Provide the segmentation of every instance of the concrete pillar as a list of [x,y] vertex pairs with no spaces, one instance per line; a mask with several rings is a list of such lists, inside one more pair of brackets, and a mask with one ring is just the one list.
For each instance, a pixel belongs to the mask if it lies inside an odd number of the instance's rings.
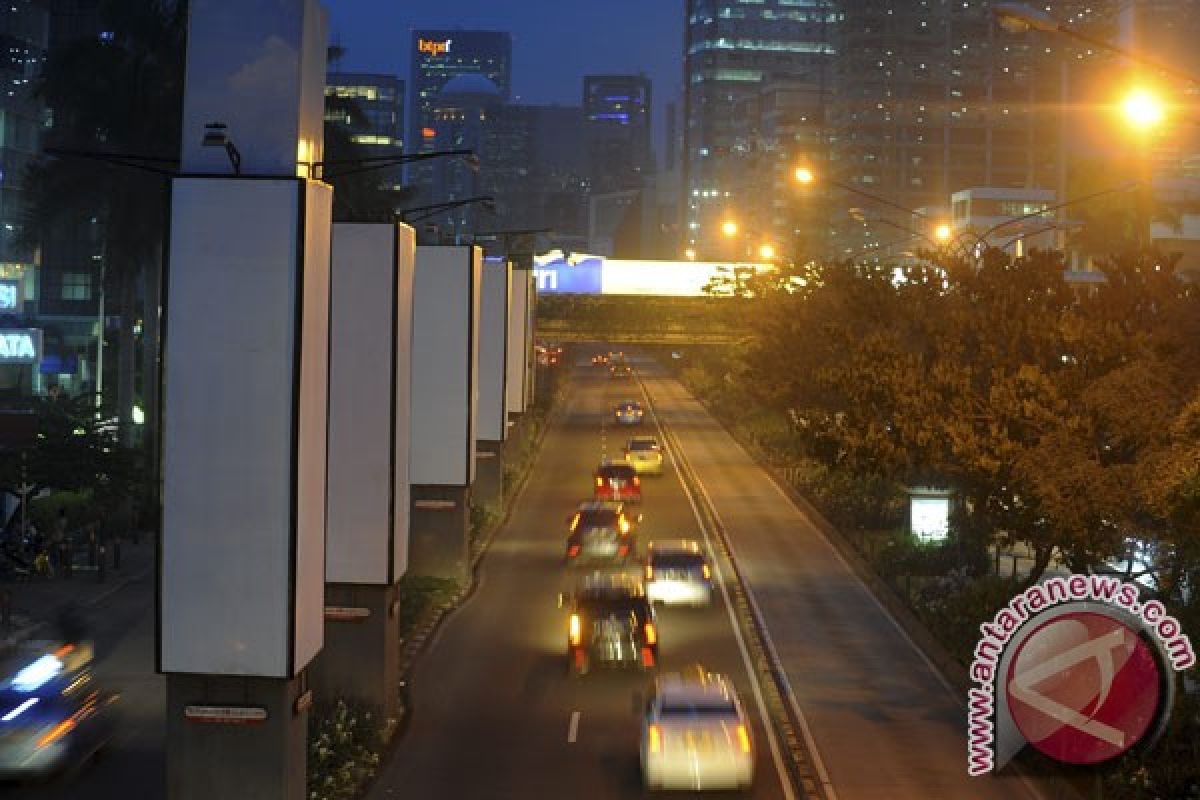
[[166,676],[167,704],[167,798],[304,798],[306,787],[307,707],[310,698],[302,678],[282,679],[173,673]]
[[499,508],[503,499],[504,443],[509,434],[508,415],[508,380],[511,366],[509,360],[510,335],[511,285],[512,272],[510,263],[502,258],[487,258],[482,265],[480,295],[478,373],[479,377],[479,401],[477,415],[477,470],[472,499],[476,506]]
[[316,696],[324,700],[336,698],[364,703],[379,710],[384,719],[398,719],[399,673],[399,585],[338,584],[330,583],[326,585],[325,646],[312,666],[311,683]]
[[410,480],[413,485],[409,573],[450,578],[461,582],[466,580],[471,489],[476,477],[477,416],[480,391],[479,369],[481,250],[476,247],[440,246],[417,246],[413,294]]
[[472,487],[472,501],[475,506],[497,509],[503,504],[503,478],[505,462],[505,442],[481,440],[477,442],[476,453],[477,464],[475,482]]
[[412,486],[411,530],[409,546],[410,570],[413,574],[446,578],[465,583],[469,574],[469,548],[471,491],[468,487],[454,486]]
[[407,569],[409,520],[409,425],[412,289],[415,248],[414,229],[404,225],[339,223],[334,226],[331,275],[331,338],[328,514],[325,613],[325,648],[313,663],[312,682],[320,699],[352,699],[377,707],[385,717],[396,717],[398,698],[398,653],[399,625],[396,583]]
[[167,800],[253,797],[259,800],[302,800],[306,795],[307,666],[322,646],[326,504],[330,186],[309,180],[310,162],[321,161],[327,18],[317,0],[191,0],[182,131],[182,174],[173,181],[164,317],[163,516],[159,584],[158,666],[167,682]]

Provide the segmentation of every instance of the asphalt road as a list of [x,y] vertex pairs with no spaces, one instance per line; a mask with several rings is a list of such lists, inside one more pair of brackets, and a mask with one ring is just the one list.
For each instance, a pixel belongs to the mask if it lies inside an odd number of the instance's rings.
[[165,757],[163,746],[165,731],[165,682],[154,670],[155,614],[154,576],[150,572],[115,592],[87,612],[96,646],[95,671],[99,685],[120,692],[121,698],[116,707],[119,720],[117,736],[97,759],[41,784],[0,784],[0,796],[34,800],[98,800],[112,798],[134,798],[148,800],[165,797]]
[[[468,602],[448,619],[414,671],[410,725],[368,797],[377,800],[396,797],[497,798],[617,798],[642,796],[638,755],[640,728],[639,705],[651,677],[634,672],[598,671],[580,679],[568,678],[565,659],[566,613],[557,607],[557,594],[572,586],[562,563],[566,519],[578,502],[591,496],[591,471],[605,453],[619,455],[626,436],[637,429],[615,429],[607,420],[615,403],[640,396],[634,381],[611,381],[601,370],[577,369],[574,391],[560,423],[548,431],[527,488],[483,562],[479,586]],[[726,608],[720,602],[705,610],[664,610],[659,615],[660,667],[668,671],[698,662],[732,677],[750,711],[756,709],[755,694]],[[639,546],[655,538],[700,537],[696,521],[676,477],[670,473],[645,479]],[[768,734],[756,716],[754,735],[758,755],[753,798],[789,798],[774,761]]]
[[1013,800],[1036,797],[1025,782],[1016,776],[971,778],[966,773],[965,708],[810,520],[680,384],[649,363],[640,372],[661,421],[678,436],[681,449],[730,538],[737,559],[762,614],[800,710],[805,717],[820,766],[837,800],[968,800]]

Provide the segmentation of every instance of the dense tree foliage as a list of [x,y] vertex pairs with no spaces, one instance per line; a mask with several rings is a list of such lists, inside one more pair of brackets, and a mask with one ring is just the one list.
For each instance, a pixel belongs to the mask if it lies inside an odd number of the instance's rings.
[[[762,404],[788,415],[806,451],[829,466],[864,479],[953,488],[961,500],[956,529],[961,536],[990,541],[994,537],[1028,543],[1038,556],[1033,581],[1054,555],[1081,571],[1123,556],[1131,540],[1157,556],[1195,548],[1200,406],[1200,297],[1196,287],[1176,277],[1173,260],[1152,252],[1116,257],[1103,264],[1105,282],[1083,289],[1066,284],[1059,256],[1041,251],[1016,260],[992,250],[979,266],[944,258],[900,267],[848,263],[809,267],[789,282],[756,287],[755,332],[739,381]],[[1168,585],[1182,579],[1160,562],[1154,573]]]

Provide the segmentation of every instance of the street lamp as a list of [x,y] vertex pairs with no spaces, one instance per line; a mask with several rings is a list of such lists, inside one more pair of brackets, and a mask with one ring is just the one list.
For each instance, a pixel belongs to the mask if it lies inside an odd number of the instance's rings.
[[1136,129],[1140,131],[1146,131],[1160,125],[1164,120],[1166,115],[1165,106],[1161,99],[1154,93],[1143,87],[1138,87],[1131,90],[1125,97],[1121,103],[1121,110],[1126,120]]
[[765,261],[772,261],[776,256],[776,250],[775,246],[769,243],[763,243],[759,248],[759,256]]
[[739,228],[737,222],[731,219],[726,219],[721,226],[721,230],[723,235],[730,238],[737,235]]
[[1022,33],[1033,30],[1062,35],[1081,41],[1091,46],[1117,54],[1133,62],[1145,65],[1184,82],[1200,85],[1200,76],[1176,68],[1140,53],[1069,27],[1046,12],[1023,3],[1005,3],[993,4],[993,13],[999,25],[1011,33]]

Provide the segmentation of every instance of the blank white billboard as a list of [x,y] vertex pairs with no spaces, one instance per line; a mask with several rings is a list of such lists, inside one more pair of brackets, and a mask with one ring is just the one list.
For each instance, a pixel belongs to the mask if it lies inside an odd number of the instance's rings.
[[481,251],[475,247],[417,246],[413,290],[410,480],[415,485],[469,486],[474,481],[475,467],[476,414],[478,398],[478,351]]
[[482,267],[480,307],[478,371],[479,377],[479,401],[477,438],[482,441],[504,441],[507,437],[507,387],[510,301],[512,270],[507,260],[485,260]]
[[511,413],[523,413],[528,406],[526,372],[529,353],[533,345],[530,340],[529,311],[530,297],[532,289],[532,274],[530,270],[514,268],[511,272],[510,291],[510,304],[508,326],[508,346],[507,350],[508,372],[506,381],[507,411]]
[[[165,348],[163,545],[161,554],[160,665],[162,671],[293,678],[320,647],[323,628],[328,298],[330,188],[287,179],[245,180],[182,178],[173,183]],[[299,230],[302,219],[309,221],[306,235]]]
[[333,241],[330,402],[330,462],[326,581],[337,583],[388,585],[402,576],[407,553],[409,361],[413,256],[412,229],[389,224],[338,224],[334,226]]

